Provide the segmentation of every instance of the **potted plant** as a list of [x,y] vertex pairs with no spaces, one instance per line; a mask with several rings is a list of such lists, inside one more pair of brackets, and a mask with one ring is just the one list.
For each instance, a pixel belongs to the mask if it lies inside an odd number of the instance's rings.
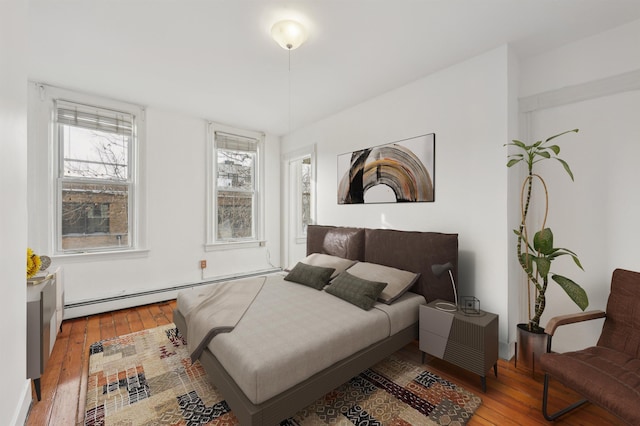
[[[528,145],[516,139],[505,145],[517,148],[508,157],[507,168],[521,163],[526,164],[528,173],[523,182],[520,196],[521,220],[518,229],[513,230],[517,237],[516,251],[519,263],[527,277],[528,309],[528,323],[518,325],[519,341],[523,331],[539,335],[543,339],[542,343],[532,344],[520,341],[519,350],[527,362],[528,354],[538,354],[546,350],[546,335],[543,327],[540,327],[540,319],[546,306],[546,292],[550,278],[559,285],[579,308],[584,311],[589,304],[587,295],[582,287],[567,277],[551,272],[552,261],[561,256],[570,256],[579,268],[583,269],[576,253],[568,249],[554,246],[554,236],[552,230],[545,225],[549,209],[547,183],[535,170],[535,165],[543,161],[553,159],[559,162],[572,180],[574,180],[573,174],[567,162],[559,157],[560,149],[557,143],[549,144],[555,139],[568,133],[577,133],[579,129],[573,129],[550,137],[545,140]],[[540,229],[530,238],[527,222],[530,209],[534,181],[538,181],[544,190],[545,197],[544,216]],[[535,295],[532,305],[532,285]],[[521,352],[523,344],[527,347]],[[527,350],[530,346],[534,351]]]

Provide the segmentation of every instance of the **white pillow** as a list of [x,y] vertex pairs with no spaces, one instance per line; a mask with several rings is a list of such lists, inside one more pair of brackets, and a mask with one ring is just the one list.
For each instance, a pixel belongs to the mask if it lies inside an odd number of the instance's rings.
[[330,268],[334,268],[335,272],[331,276],[331,278],[334,278],[357,262],[357,261],[330,255],[317,253],[312,253],[300,262],[310,265]]
[[390,304],[404,294],[417,280],[420,274],[372,263],[364,262],[359,262],[347,269],[348,273],[359,278],[371,281],[384,282],[388,284],[377,299],[386,304]]

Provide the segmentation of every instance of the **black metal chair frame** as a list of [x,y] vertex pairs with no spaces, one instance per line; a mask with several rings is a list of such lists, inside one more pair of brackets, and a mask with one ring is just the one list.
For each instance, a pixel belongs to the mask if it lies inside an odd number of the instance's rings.
[[[598,310],[576,314],[568,315],[552,318],[547,325],[544,331],[548,334],[547,345],[547,353],[551,353],[552,338],[555,331],[559,326],[569,324],[595,319],[602,318],[606,316],[605,312]],[[559,410],[554,413],[548,413],[548,401],[551,375],[545,371],[544,381],[542,407],[542,413],[546,420],[553,421],[565,414],[589,402],[587,399],[582,399]]]

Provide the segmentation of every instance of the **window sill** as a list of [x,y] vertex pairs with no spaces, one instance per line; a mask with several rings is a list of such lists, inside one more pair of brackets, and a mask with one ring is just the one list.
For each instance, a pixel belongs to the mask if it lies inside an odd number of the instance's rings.
[[103,252],[89,252],[67,253],[51,256],[52,260],[58,261],[62,263],[74,263],[104,260],[127,259],[148,257],[149,249],[133,249],[131,250],[105,251]]
[[240,241],[228,242],[210,243],[205,245],[205,251],[207,252],[223,250],[228,250],[248,248],[259,247],[263,247],[267,244],[265,240],[253,240],[249,241]]

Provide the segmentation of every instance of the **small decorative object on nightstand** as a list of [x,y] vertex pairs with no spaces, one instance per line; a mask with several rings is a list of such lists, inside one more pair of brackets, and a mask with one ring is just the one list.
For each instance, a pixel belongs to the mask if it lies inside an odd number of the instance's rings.
[[472,296],[462,296],[462,301],[461,308],[465,315],[480,315],[482,311],[480,309],[480,300]]
[[486,374],[493,366],[497,378],[498,340],[498,315],[480,310],[476,313],[468,315],[462,311],[448,312],[438,308],[441,299],[420,306],[419,329],[419,347],[423,354],[428,353],[479,375],[481,379],[482,389],[486,393]]

